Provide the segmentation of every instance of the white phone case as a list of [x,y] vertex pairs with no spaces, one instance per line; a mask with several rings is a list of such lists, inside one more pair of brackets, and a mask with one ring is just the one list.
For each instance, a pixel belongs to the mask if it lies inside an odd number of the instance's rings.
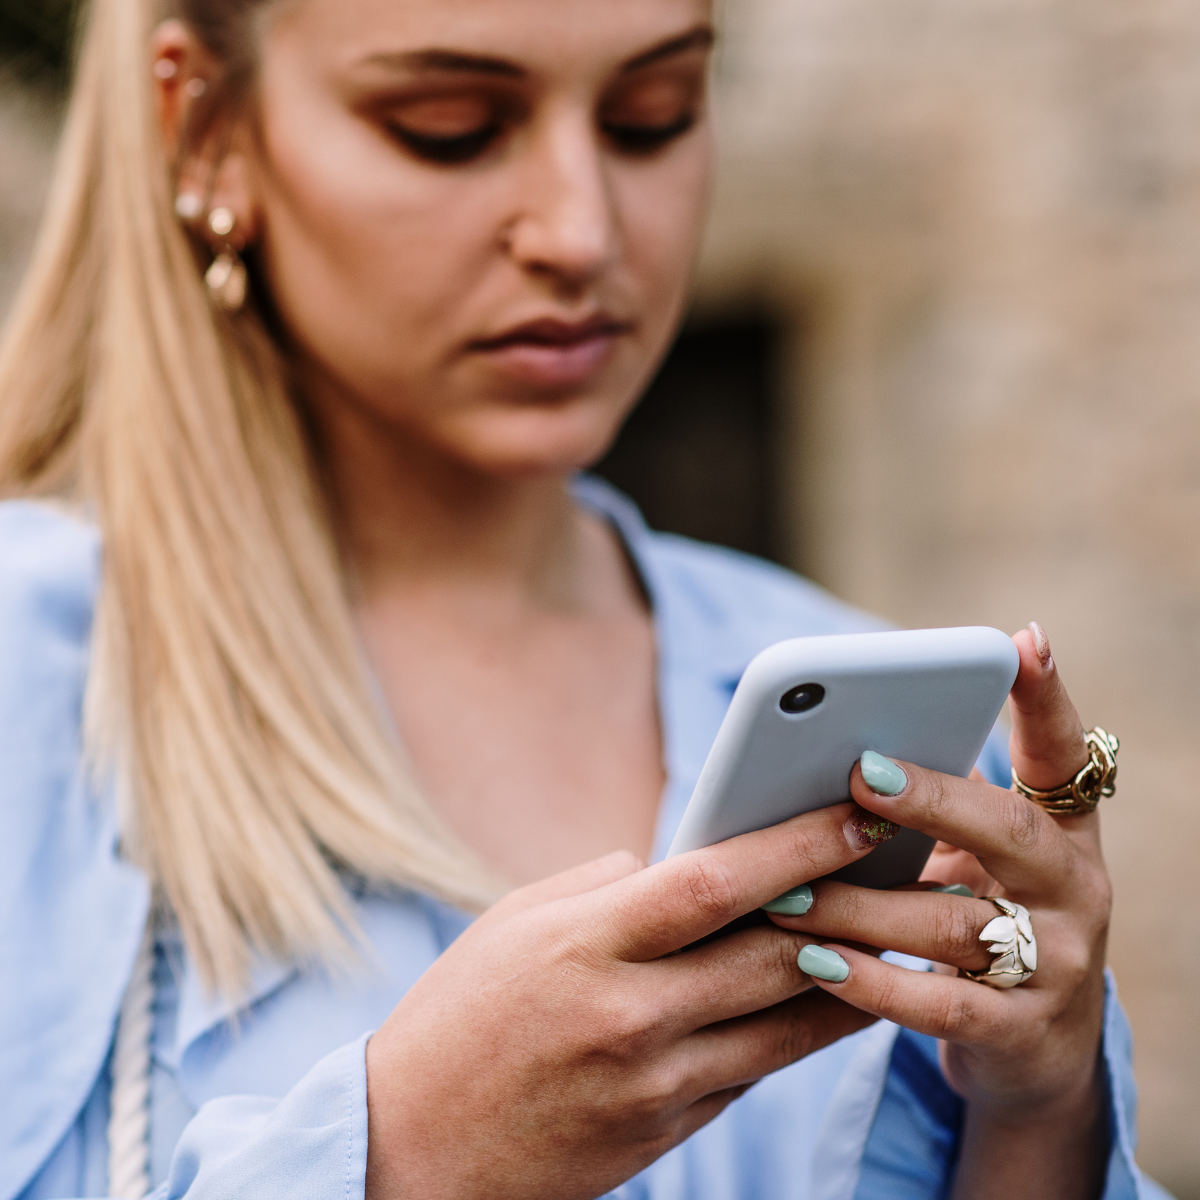
[[[967,777],[979,756],[1016,676],[1019,661],[1015,644],[1003,633],[987,626],[799,638],[777,643],[757,655],[743,675],[714,742],[669,853],[669,857],[779,823],[798,814],[849,800],[849,773],[864,750],[870,750],[948,774]],[[904,828],[898,836],[832,877],[865,886],[890,887],[917,879],[933,847],[932,838]]]

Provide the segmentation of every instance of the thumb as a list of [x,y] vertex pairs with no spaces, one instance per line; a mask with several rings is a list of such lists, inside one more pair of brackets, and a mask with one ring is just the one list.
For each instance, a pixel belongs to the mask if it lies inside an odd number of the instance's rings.
[[1010,697],[1013,726],[1010,742],[1012,765],[1024,783],[1037,790],[1051,790],[1070,780],[1087,762],[1089,757],[1079,716],[1062,683],[1044,630],[1034,621],[1012,637],[1020,656],[1020,666]]

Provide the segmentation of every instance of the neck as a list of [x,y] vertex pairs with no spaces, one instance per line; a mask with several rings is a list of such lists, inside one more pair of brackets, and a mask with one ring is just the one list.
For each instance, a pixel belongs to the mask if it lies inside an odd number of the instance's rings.
[[586,544],[592,540],[570,498],[566,475],[549,473],[511,478],[485,473],[340,405],[320,415],[338,536],[351,572],[355,605],[366,608],[396,592],[483,592],[502,606],[576,608],[586,604]]

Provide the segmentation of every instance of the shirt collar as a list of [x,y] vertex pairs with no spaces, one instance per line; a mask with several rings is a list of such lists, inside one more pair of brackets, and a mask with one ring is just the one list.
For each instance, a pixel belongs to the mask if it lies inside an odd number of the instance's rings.
[[648,597],[654,619],[656,643],[660,661],[667,669],[688,671],[723,687],[735,686],[754,654],[762,648],[746,638],[746,630],[721,619],[725,614],[716,611],[674,579],[662,552],[669,543],[688,545],[688,540],[652,531],[633,501],[596,475],[579,474],[572,481],[572,494],[578,503],[610,523],[620,537]]

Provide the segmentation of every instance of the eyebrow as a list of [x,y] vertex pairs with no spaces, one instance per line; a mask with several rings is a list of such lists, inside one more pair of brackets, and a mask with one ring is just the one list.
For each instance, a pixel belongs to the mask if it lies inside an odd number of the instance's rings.
[[384,53],[373,55],[367,60],[373,64],[395,68],[470,73],[513,78],[524,78],[527,74],[524,69],[505,59],[456,51],[437,49],[397,53]]
[[715,41],[715,34],[711,25],[702,24],[680,35],[668,39],[624,63],[621,69],[622,73],[632,72],[663,59],[695,49],[710,49]]
[[[413,70],[441,71],[520,79],[527,76],[528,71],[507,59],[458,51],[433,48],[419,51],[371,55],[368,61],[376,65]],[[622,64],[621,73],[633,72],[666,58],[695,49],[709,49],[716,39],[712,27],[704,24],[667,40],[639,54]]]

